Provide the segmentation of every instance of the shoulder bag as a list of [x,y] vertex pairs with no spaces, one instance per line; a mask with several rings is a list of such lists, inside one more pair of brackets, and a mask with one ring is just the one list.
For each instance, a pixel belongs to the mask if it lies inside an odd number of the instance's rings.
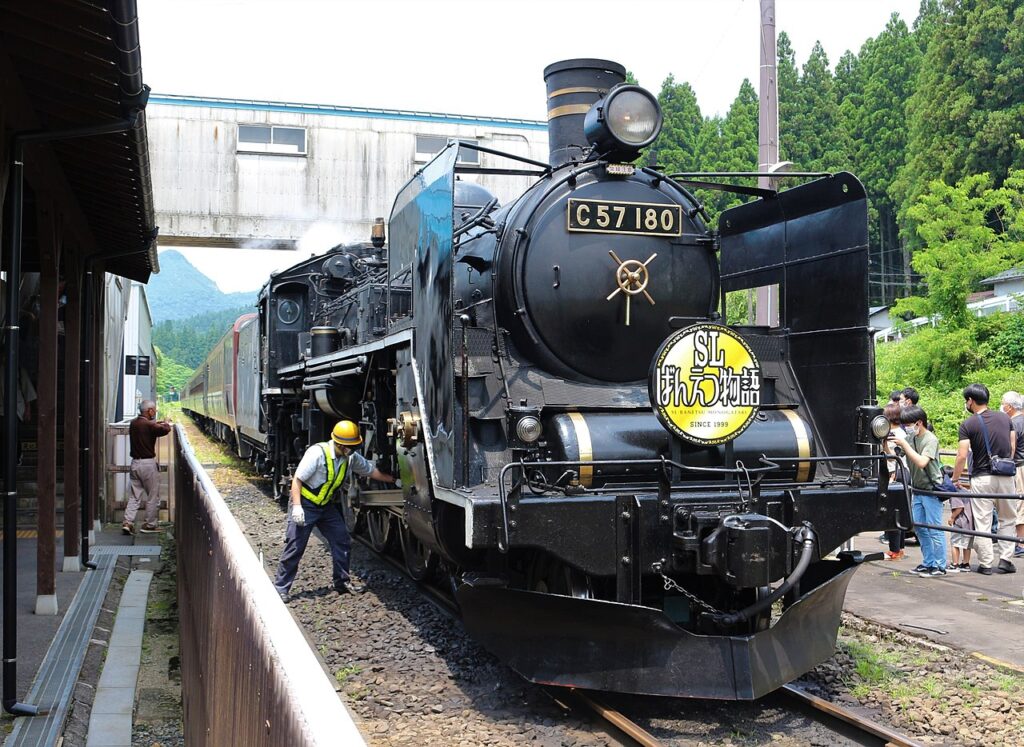
[[992,455],[988,433],[984,420],[980,412],[977,416],[979,419],[987,452],[990,459],[990,469],[992,474],[999,476],[1014,476],[1016,473],[1016,466],[1014,460],[1010,458],[996,457]]

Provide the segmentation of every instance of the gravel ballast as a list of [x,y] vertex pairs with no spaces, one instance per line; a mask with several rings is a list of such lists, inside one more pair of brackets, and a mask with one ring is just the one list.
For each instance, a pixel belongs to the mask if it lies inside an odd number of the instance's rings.
[[[586,712],[565,712],[544,690],[522,680],[472,640],[458,624],[426,598],[415,584],[357,542],[353,546],[352,569],[368,584],[365,595],[338,595],[331,587],[330,554],[315,534],[303,558],[288,606],[322,660],[371,745],[604,745],[616,743]],[[837,654],[796,683],[812,693],[861,712],[926,744],[1018,744],[1024,736],[1024,676],[996,669],[966,654],[851,616],[845,616]],[[604,699],[649,730],[667,745],[702,744],[851,744],[814,721],[795,713],[776,695],[751,704],[662,698],[608,696]],[[234,460],[203,461],[256,552],[262,553],[269,576],[273,575],[283,544],[286,515],[269,496],[269,485]],[[189,427],[192,442],[203,438]]]

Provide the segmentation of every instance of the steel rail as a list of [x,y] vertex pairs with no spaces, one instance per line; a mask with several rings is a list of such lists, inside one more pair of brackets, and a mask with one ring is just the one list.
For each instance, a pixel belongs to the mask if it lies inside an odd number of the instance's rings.
[[594,698],[592,694],[589,695],[575,688],[568,688],[568,692],[576,699],[602,719],[610,724],[635,743],[644,747],[660,747],[664,744],[638,724],[627,717],[619,711],[609,707]]
[[783,695],[833,719],[849,725],[879,741],[882,745],[891,745],[895,747],[923,747],[922,743],[913,740],[909,737],[885,726],[869,720],[850,710],[824,699],[806,692],[791,684],[786,684],[779,691]]

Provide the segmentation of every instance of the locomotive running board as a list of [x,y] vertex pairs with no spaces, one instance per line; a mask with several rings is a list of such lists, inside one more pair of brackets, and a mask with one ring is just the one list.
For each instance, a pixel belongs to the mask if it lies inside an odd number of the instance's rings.
[[466,630],[494,654],[529,681],[550,685],[641,694],[732,700],[758,699],[796,678],[833,655],[846,590],[856,567],[837,561],[823,561],[835,564],[836,574],[792,605],[770,629],[746,636],[697,635],[679,628],[660,609],[503,588],[488,584],[463,583],[456,592]]

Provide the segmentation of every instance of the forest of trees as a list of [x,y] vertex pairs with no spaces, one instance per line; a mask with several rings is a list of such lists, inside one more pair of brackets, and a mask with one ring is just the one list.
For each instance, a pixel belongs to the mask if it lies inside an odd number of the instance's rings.
[[[790,40],[784,31],[777,36],[780,156],[802,171],[851,171],[864,182],[869,197],[870,293],[872,305],[892,302],[896,298],[928,292],[912,256],[923,242],[913,208],[936,178],[951,186],[969,176],[986,174],[992,188],[1001,188],[1013,169],[1024,167],[1024,8],[1020,0],[923,0],[918,18],[910,25],[895,14],[877,36],[866,41],[858,52],[846,51],[833,66],[819,43],[799,67]],[[754,87],[745,79],[725,116],[702,116],[692,86],[669,75],[659,94],[666,121],[652,157],[667,172],[757,170],[758,98]],[[700,193],[713,217],[742,198],[726,193]]]
[[153,326],[153,342],[160,350],[162,355],[192,370],[199,366],[219,339],[224,335],[232,324],[241,316],[255,311],[251,306],[209,312],[184,319],[163,321]]
[[208,312],[183,319],[173,319],[160,322],[153,327],[152,339],[157,351],[157,393],[163,397],[172,385],[181,392],[195,370],[205,359],[209,352],[240,315],[253,312],[252,306],[244,306],[239,308]]

